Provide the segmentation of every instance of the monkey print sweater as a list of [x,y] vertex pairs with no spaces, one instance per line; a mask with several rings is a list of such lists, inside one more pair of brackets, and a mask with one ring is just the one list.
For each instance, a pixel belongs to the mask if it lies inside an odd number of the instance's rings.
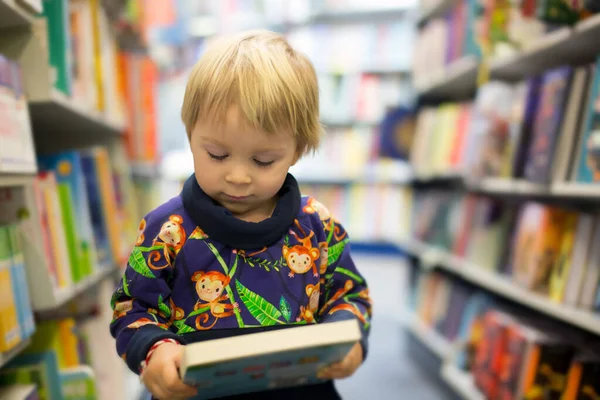
[[245,222],[234,217],[204,193],[193,176],[187,180],[181,194],[149,213],[140,223],[138,237],[121,281],[111,300],[114,315],[110,331],[116,339],[117,352],[134,372],[139,373],[140,366],[152,344],[164,338],[173,338],[184,344],[209,339],[351,318],[356,318],[362,327],[363,337],[361,344],[366,356],[371,304],[366,282],[356,268],[351,257],[348,235],[339,222],[331,216],[326,208],[313,198],[301,197],[296,180],[289,174],[279,194],[279,200],[272,217],[259,223]]

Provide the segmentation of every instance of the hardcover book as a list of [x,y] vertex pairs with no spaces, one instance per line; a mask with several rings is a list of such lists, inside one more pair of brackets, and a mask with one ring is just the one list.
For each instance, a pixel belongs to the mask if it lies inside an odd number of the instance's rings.
[[192,399],[196,400],[210,399],[246,393],[321,383],[316,374],[320,370],[334,363],[341,361],[361,338],[360,327],[355,319],[343,321],[311,325],[275,331],[271,331],[220,339],[210,340],[186,345],[180,369],[183,381],[198,388],[198,395]]

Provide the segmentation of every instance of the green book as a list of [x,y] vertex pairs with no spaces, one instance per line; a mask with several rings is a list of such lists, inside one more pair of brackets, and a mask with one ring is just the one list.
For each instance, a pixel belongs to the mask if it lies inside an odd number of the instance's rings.
[[83,249],[79,243],[79,237],[76,225],[74,207],[70,187],[68,183],[58,183],[58,191],[66,239],[67,247],[69,254],[72,278],[74,283],[81,281],[84,276],[85,276],[81,267],[81,261],[83,257]]
[[49,52],[49,62],[51,66],[55,71],[55,78],[54,87],[70,97],[72,90],[72,84],[70,54],[71,43],[70,42],[70,31],[69,6],[67,0],[43,0],[43,12],[42,16],[47,19],[47,29]]

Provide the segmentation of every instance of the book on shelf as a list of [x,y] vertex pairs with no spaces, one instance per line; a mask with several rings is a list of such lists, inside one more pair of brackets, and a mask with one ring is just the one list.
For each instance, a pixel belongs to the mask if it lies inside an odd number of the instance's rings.
[[314,384],[320,382],[316,375],[322,368],[342,360],[350,350],[361,338],[360,328],[355,320],[343,321],[305,326],[207,341],[190,344],[185,347],[180,369],[180,373],[184,382],[194,385],[198,388],[198,395],[193,399],[205,399],[280,388]]
[[466,194],[457,191],[437,189],[422,189],[413,192],[410,236],[448,253],[487,273],[493,278],[495,273],[501,279],[507,279],[515,285],[548,298],[548,302],[553,302],[591,311],[598,308],[600,294],[598,261],[600,253],[594,245],[600,232],[597,222],[599,217],[597,213],[579,212],[529,201],[516,205],[507,200],[495,199],[480,195]]
[[19,173],[34,173],[36,169],[35,151],[32,134],[27,101],[24,92],[21,67],[17,62],[6,57],[0,53],[0,172]]
[[[591,377],[599,371],[598,341],[582,335],[574,329],[560,326],[555,322],[512,306],[505,302],[493,299],[483,291],[446,273],[413,269],[413,274],[417,273],[419,284],[414,286],[412,296],[420,299],[411,308],[421,323],[451,343],[455,343],[458,351],[452,362],[471,375],[475,386],[485,398],[519,399],[526,398],[546,398],[577,399],[583,393],[593,396],[598,390],[598,380]],[[444,308],[438,307],[438,299],[452,299]],[[458,322],[460,327],[458,334],[454,335],[454,328]]]

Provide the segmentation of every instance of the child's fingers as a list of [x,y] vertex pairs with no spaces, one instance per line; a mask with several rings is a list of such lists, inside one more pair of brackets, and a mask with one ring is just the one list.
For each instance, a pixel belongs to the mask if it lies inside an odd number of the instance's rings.
[[170,398],[178,397],[179,398],[185,398],[193,396],[197,393],[197,389],[184,383],[179,376],[177,369],[173,364],[173,368],[166,368],[164,372],[163,379],[165,384],[165,388],[168,393],[171,397]]

